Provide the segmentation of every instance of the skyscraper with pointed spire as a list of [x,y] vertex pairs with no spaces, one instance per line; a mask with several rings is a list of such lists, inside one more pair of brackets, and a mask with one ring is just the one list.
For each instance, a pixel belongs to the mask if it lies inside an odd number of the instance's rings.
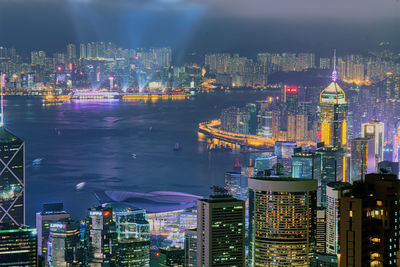
[[336,52],[335,50],[333,65],[334,65],[334,69],[332,73],[332,82],[320,93],[319,110],[319,127],[318,127],[320,139],[326,146],[339,147],[345,146],[347,142],[347,122],[346,120],[347,104],[344,91],[337,83],[336,58]]
[[0,132],[0,223],[15,225],[20,226],[25,224],[25,142],[7,130],[4,125],[3,98],[3,90],[5,86],[5,77],[3,73],[1,76],[1,99]]

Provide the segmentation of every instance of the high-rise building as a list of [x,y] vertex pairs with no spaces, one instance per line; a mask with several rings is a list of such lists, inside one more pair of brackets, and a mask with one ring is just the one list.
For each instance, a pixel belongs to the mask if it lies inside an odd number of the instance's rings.
[[231,196],[237,199],[243,200],[246,201],[248,197],[247,176],[240,174],[242,173],[232,172],[226,172],[225,175],[225,188]]
[[43,210],[36,214],[36,225],[38,238],[38,255],[47,256],[47,242],[50,232],[50,225],[52,222],[56,222],[64,220],[70,218],[70,214],[63,210],[63,203],[51,203],[43,205]]
[[38,266],[37,251],[37,233],[36,229],[25,228],[21,227],[4,224],[0,224],[0,266],[15,266],[30,267],[34,267]]
[[86,222],[86,241],[88,252],[88,260],[89,266],[113,266],[116,262],[117,238],[117,234],[115,222],[113,220],[112,212],[112,208],[107,208],[99,206],[88,209],[88,216]]
[[202,266],[206,267],[213,266],[245,266],[245,202],[234,198],[223,192],[220,194],[216,194],[206,199],[197,200],[197,266]]
[[318,206],[326,207],[326,201],[327,203],[326,194],[326,190],[327,186],[330,182],[343,181],[345,176],[345,162],[344,153],[341,148],[329,147],[321,147],[315,152],[321,156],[321,178],[318,184]]
[[293,113],[297,112],[298,108],[299,98],[299,90],[298,88],[293,86],[289,86],[285,85],[284,88],[284,99],[285,107],[287,111]]
[[376,169],[375,148],[374,139],[366,138],[356,138],[351,140],[351,147],[350,170],[350,180],[351,182],[359,180],[362,180],[367,173],[374,173]]
[[320,141],[324,143],[327,146],[340,147],[346,145],[347,141],[347,122],[346,120],[347,104],[344,91],[336,82],[337,78],[336,65],[336,56],[334,62],[334,70],[332,74],[332,82],[322,91],[320,95],[319,108],[319,127]]
[[136,266],[141,267],[150,266],[150,234],[149,223],[145,220],[146,212],[142,209],[136,209],[132,210],[127,208],[120,208],[114,207],[113,210],[116,224],[118,245],[117,249],[116,264],[120,266]]
[[370,121],[370,122],[362,124],[361,129],[362,137],[370,138],[374,140],[375,148],[375,153],[376,161],[377,163],[383,161],[384,145],[384,123],[377,121]]
[[310,257],[315,248],[316,216],[316,203],[317,181],[308,179],[295,179],[287,177],[274,177],[259,177],[249,178],[249,217],[250,257],[252,262],[252,266],[308,266],[310,261]]
[[399,221],[400,209],[400,181],[396,175],[384,174],[367,174],[364,181],[353,184],[352,191],[342,197],[340,209],[340,266],[399,266],[399,253],[400,219]]
[[67,59],[70,60],[76,59],[77,55],[75,54],[77,53],[76,49],[76,45],[71,43],[67,45]]
[[165,247],[159,249],[158,266],[161,267],[168,267],[172,266],[183,267],[184,265],[184,249],[177,247]]
[[321,179],[321,155],[316,153],[310,152],[305,152],[299,151],[292,156],[292,178],[314,179],[320,181]]
[[50,223],[50,233],[48,238],[47,247],[47,254],[46,261],[49,266],[82,266],[84,263],[84,252],[81,241],[80,222],[67,219],[62,221]]
[[197,229],[195,228],[193,229],[186,229],[185,232],[184,250],[185,252],[185,262],[184,266],[187,267],[196,267],[197,265]]
[[86,44],[82,43],[81,45],[80,43],[80,59],[86,59],[87,57],[87,53]]
[[350,183],[338,181],[339,182],[332,182],[327,185],[327,198],[326,221],[326,253],[336,256],[339,252],[339,231],[340,211],[341,199],[344,194],[350,189],[351,185]]
[[0,185],[1,191],[0,196],[0,223],[6,223],[18,226],[25,225],[25,147],[25,142],[13,134],[6,129],[3,123],[2,113],[1,115],[0,130],[0,171]]
[[320,207],[318,207],[317,210],[316,232],[316,239],[315,237],[316,245],[315,252],[318,253],[324,254],[326,250],[326,208]]

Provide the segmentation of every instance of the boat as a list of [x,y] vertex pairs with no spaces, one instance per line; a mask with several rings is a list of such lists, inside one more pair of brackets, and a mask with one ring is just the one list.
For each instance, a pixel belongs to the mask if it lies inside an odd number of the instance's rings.
[[37,166],[40,165],[43,159],[44,158],[38,158],[34,160],[33,160],[32,164],[33,166]]
[[182,150],[182,148],[179,142],[176,142],[173,148],[173,151],[178,151]]
[[80,182],[82,183],[78,183],[75,187],[77,191],[79,191],[83,189],[85,187],[86,183],[84,182]]

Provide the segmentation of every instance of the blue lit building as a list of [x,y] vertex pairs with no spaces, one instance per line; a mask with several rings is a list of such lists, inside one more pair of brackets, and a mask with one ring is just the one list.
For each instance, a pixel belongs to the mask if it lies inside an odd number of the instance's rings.
[[247,184],[248,178],[240,173],[232,172],[226,172],[225,175],[225,188],[234,198],[242,200],[247,200],[248,194],[248,189]]
[[292,155],[292,178],[297,178],[310,179],[321,180],[321,155],[316,153],[308,152],[302,152]]

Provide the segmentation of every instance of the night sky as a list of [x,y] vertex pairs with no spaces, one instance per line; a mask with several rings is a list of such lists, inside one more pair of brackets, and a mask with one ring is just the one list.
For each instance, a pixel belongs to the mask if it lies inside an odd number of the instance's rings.
[[50,52],[64,51],[67,42],[112,41],[123,47],[171,46],[182,54],[193,52],[218,51],[237,52],[249,55],[261,51],[311,51],[330,54],[334,47],[343,52],[363,51],[376,48],[381,41],[389,42],[392,48],[400,48],[400,2],[395,0],[175,0],[0,0],[0,46],[14,46],[23,53],[35,49],[44,49]]

